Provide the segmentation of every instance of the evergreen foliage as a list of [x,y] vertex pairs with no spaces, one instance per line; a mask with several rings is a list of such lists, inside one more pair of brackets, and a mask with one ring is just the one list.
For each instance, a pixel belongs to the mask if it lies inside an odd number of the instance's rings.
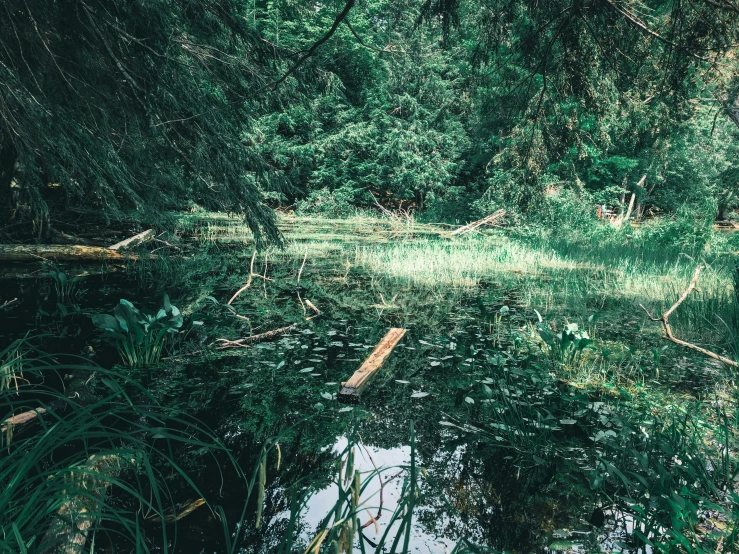
[[378,201],[388,206],[409,205],[437,220],[469,220],[501,207],[523,212],[540,210],[547,197],[567,189],[593,203],[614,206],[635,193],[639,213],[672,212],[709,196],[718,217],[725,218],[738,203],[735,155],[737,108],[735,57],[739,10],[731,1],[680,3],[664,0],[546,2],[457,0],[332,2],[316,5],[285,0],[266,3],[241,0],[83,1],[68,3],[8,0],[0,20],[0,210],[6,233],[14,233],[32,221],[34,237],[53,240],[55,227],[72,220],[152,221],[193,204],[242,214],[258,236],[278,237],[269,205],[297,206],[300,211],[345,214]]

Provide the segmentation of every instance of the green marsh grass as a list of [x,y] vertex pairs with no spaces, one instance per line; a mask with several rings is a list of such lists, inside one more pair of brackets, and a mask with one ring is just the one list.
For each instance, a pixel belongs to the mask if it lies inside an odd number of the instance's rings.
[[22,377],[24,353],[26,349],[26,343],[25,339],[17,339],[0,352],[0,393],[12,389],[18,390],[18,385]]
[[[211,464],[224,478],[246,481],[234,458],[206,426],[176,410],[159,405],[151,395],[137,383],[116,372],[90,365],[83,361],[63,364],[53,363],[46,357],[27,361],[26,376],[37,382],[21,384],[18,393],[6,389],[0,393],[3,421],[12,415],[39,408],[46,409],[36,420],[20,429],[8,428],[3,437],[3,447],[0,455],[0,552],[40,552],[50,524],[58,516],[58,511],[74,497],[87,511],[70,515],[78,523],[89,522],[87,544],[93,551],[96,544],[128,545],[137,552],[152,552],[152,529],[161,539],[161,552],[169,552],[175,543],[171,528],[151,521],[155,516],[162,520],[176,509],[173,494],[173,485],[189,487],[198,498],[203,496],[195,479],[182,463],[183,450],[200,450],[213,458]],[[98,396],[86,403],[39,383],[52,379],[57,372],[74,372],[98,384]],[[87,465],[92,456],[112,461],[116,471],[108,473],[100,469],[90,469]],[[101,488],[114,490],[113,494],[99,494]],[[97,483],[93,489],[89,488],[92,479]]]

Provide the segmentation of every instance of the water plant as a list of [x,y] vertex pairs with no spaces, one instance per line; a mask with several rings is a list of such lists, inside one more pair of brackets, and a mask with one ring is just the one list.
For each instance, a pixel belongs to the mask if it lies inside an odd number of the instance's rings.
[[574,366],[581,358],[586,349],[590,348],[593,342],[590,337],[587,331],[580,329],[577,323],[568,323],[562,330],[558,332],[550,327],[550,324],[544,321],[541,318],[537,325],[537,333],[543,342],[545,352],[554,364],[570,368]]
[[183,318],[178,308],[170,303],[169,297],[165,294],[163,298],[163,307],[154,315],[145,314],[139,310],[128,300],[121,299],[119,304],[115,307],[113,315],[105,314],[97,314],[93,316],[93,324],[103,331],[105,337],[115,344],[124,363],[131,368],[148,368],[157,364],[160,360],[167,337],[178,332],[183,323]]
[[75,296],[79,293],[77,286],[79,279],[75,277],[70,278],[62,271],[51,270],[48,274],[51,278],[54,284],[58,302],[62,304]]

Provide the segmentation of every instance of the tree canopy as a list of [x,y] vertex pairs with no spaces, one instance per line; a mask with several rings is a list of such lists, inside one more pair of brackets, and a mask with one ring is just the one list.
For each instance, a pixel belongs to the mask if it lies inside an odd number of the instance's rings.
[[469,219],[498,207],[530,211],[554,190],[589,194],[593,201],[608,205],[633,192],[642,208],[673,212],[686,203],[705,202],[722,217],[737,203],[734,153],[739,115],[739,86],[735,62],[739,7],[730,0],[577,0],[542,2],[515,0],[340,1],[321,3],[243,0],[79,1],[51,4],[34,0],[7,0],[0,21],[0,215],[6,234],[22,229],[40,239],[48,238],[56,225],[83,218],[108,221],[150,220],[191,205],[241,213],[258,236],[277,238],[271,206],[281,205],[339,215],[357,207],[403,202],[440,219]]

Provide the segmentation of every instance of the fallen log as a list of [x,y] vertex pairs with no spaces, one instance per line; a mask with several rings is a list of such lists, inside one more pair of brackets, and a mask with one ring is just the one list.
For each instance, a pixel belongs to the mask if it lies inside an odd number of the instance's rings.
[[58,510],[40,546],[39,551],[45,553],[83,554],[88,533],[99,516],[103,501],[112,480],[121,473],[121,461],[117,455],[98,455],[89,457],[88,462],[79,467],[71,476],[73,483],[69,490],[79,490],[80,494],[71,496]]
[[373,376],[382,366],[385,360],[405,334],[407,329],[399,328],[391,328],[358,370],[353,374],[349,380],[343,383],[338,395],[339,401],[352,402],[356,402],[362,390],[366,387]]
[[97,262],[108,261],[121,261],[127,259],[135,259],[135,256],[127,256],[117,251],[102,247],[74,245],[15,245],[1,244],[0,249],[0,261],[16,261],[21,262],[45,260],[60,261],[93,261]]
[[127,250],[154,238],[154,231],[151,229],[145,231],[134,236],[117,243],[109,247],[108,246],[109,250],[120,251]]
[[465,234],[485,225],[495,225],[499,219],[500,219],[506,214],[506,210],[501,209],[483,218],[458,228],[450,233],[450,236],[455,236]]

